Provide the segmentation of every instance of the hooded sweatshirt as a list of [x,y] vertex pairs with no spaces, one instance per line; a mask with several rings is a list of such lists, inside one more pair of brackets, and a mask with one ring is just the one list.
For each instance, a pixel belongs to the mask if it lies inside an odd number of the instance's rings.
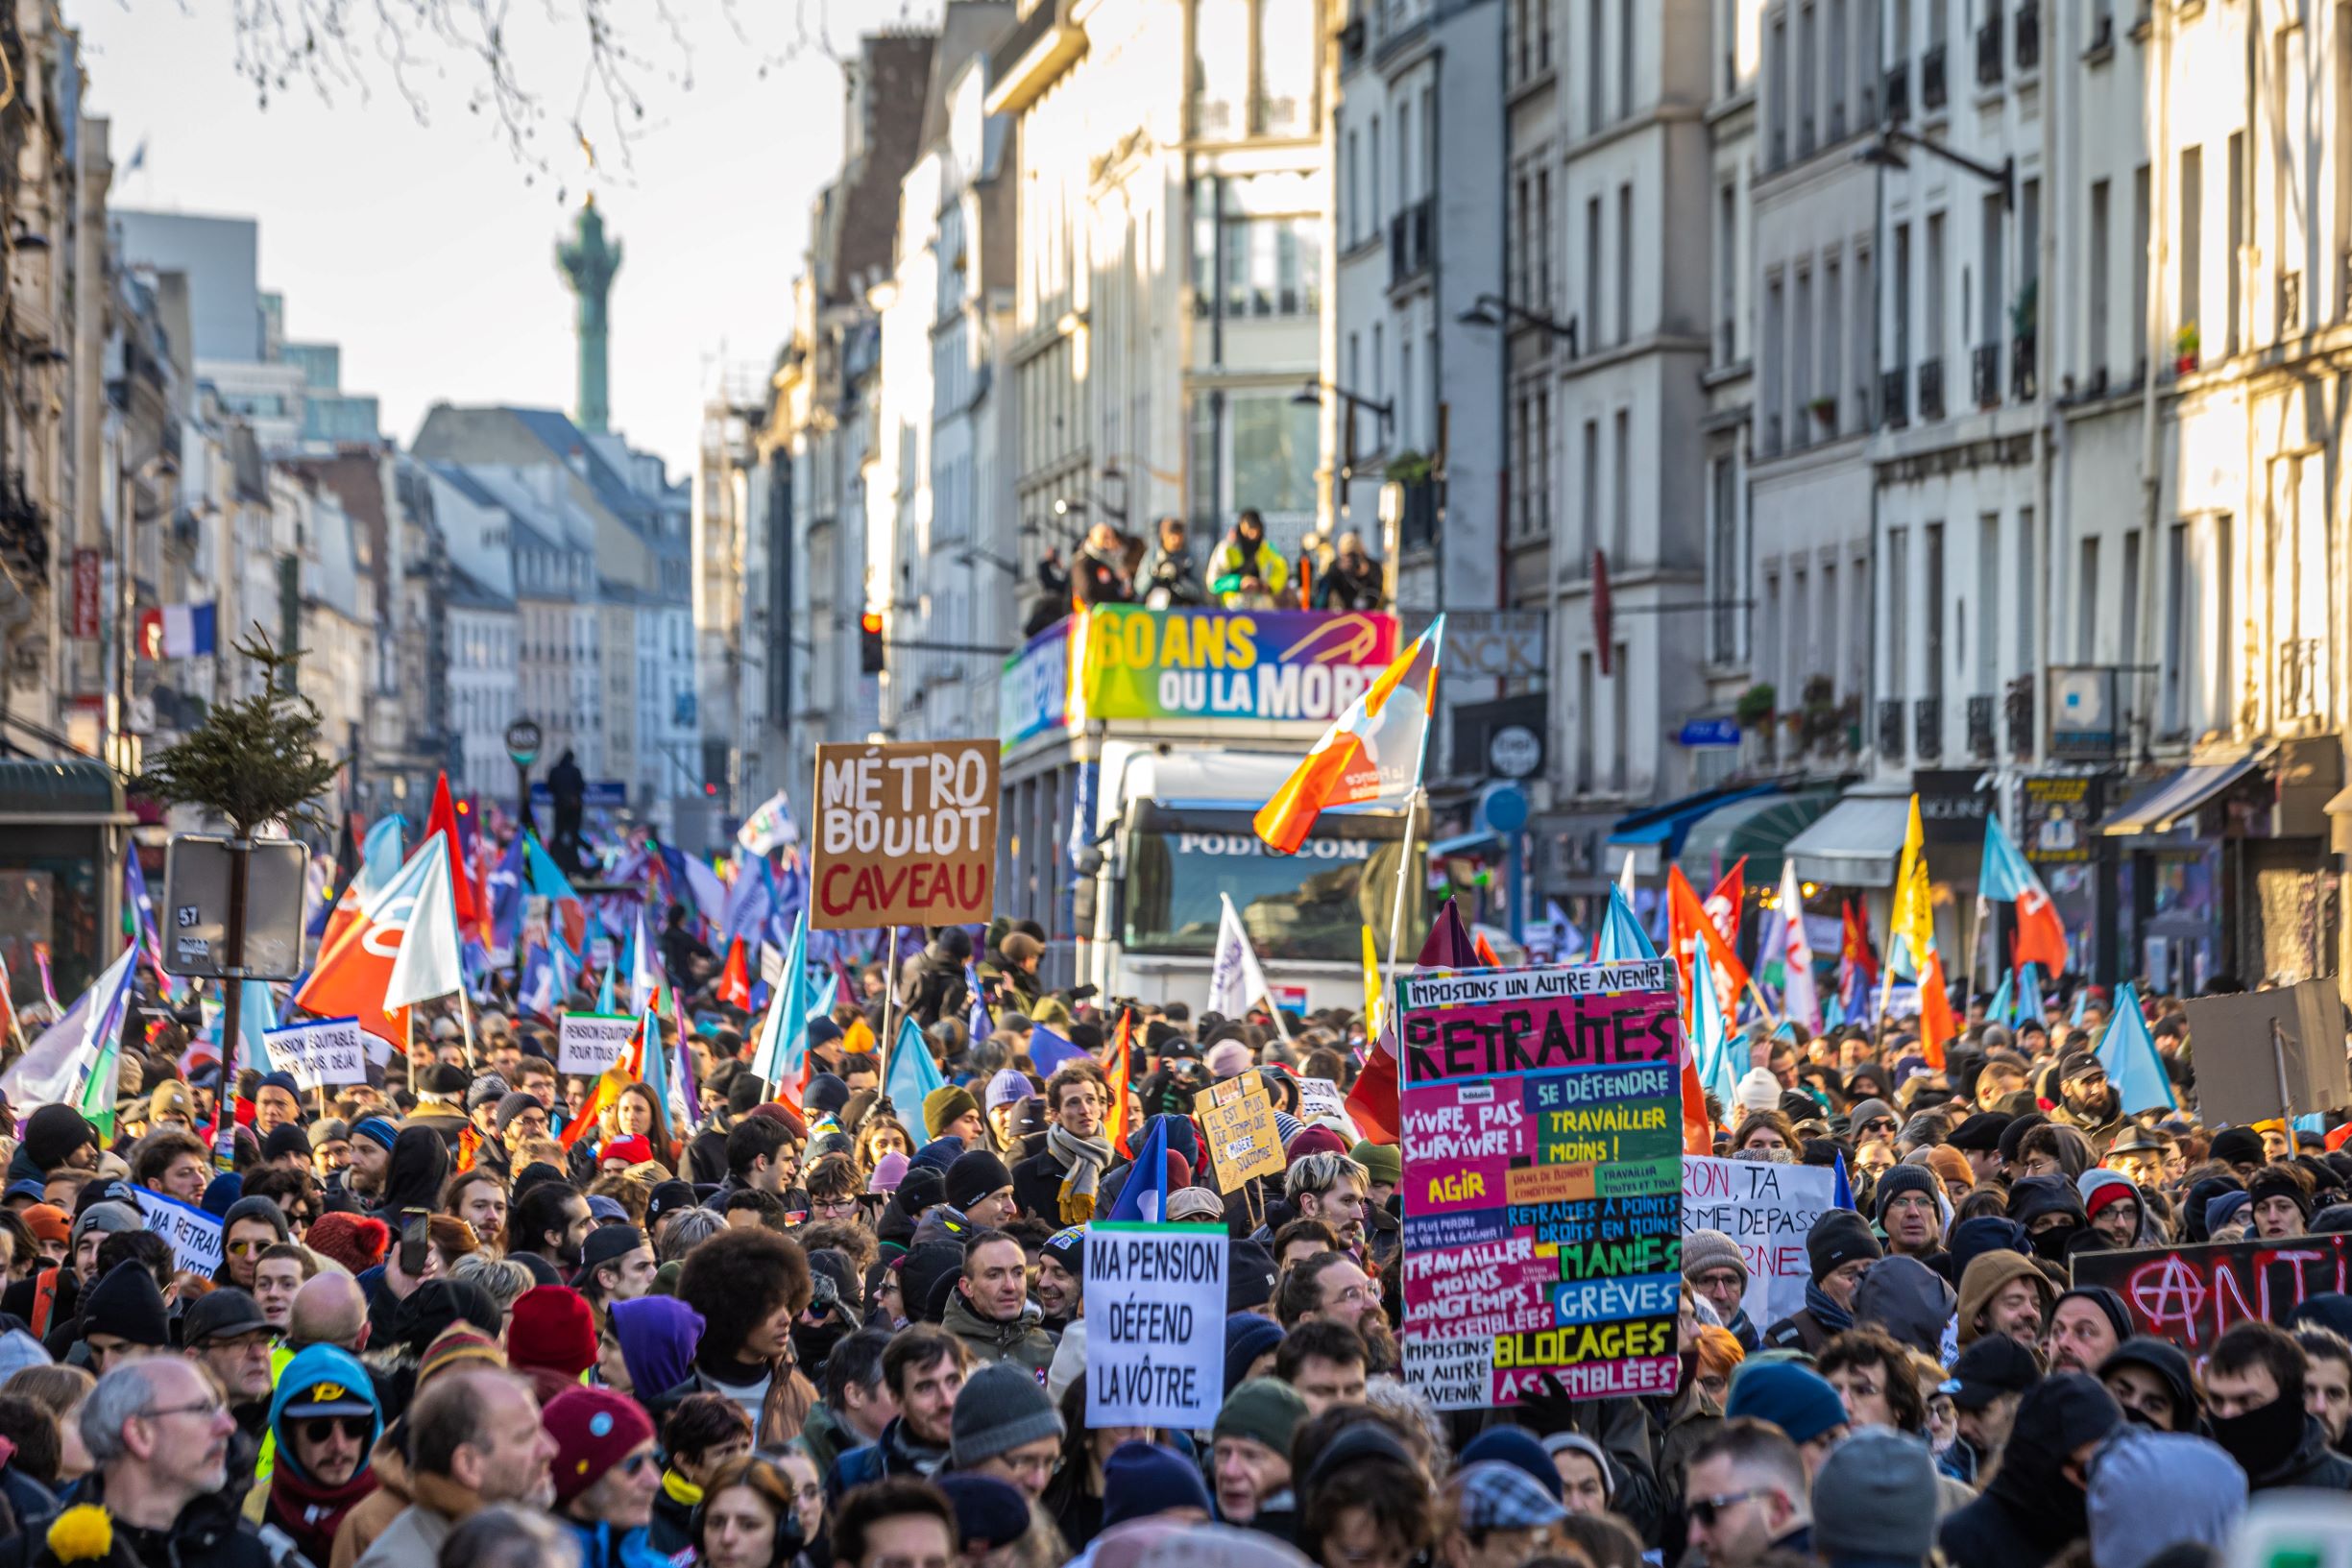
[[692,1374],[694,1353],[705,1324],[701,1315],[675,1297],[651,1295],[611,1304],[610,1320],[634,1389],[641,1401],[648,1401],[685,1382]]
[[[369,1459],[384,1427],[370,1375],[351,1354],[330,1344],[313,1344],[297,1353],[281,1372],[269,1410],[269,1426],[277,1447],[264,1519],[289,1535],[306,1559],[315,1564],[328,1563],[336,1531],[352,1508],[376,1491],[378,1483]],[[321,1386],[334,1386],[371,1406],[370,1430],[361,1449],[361,1462],[350,1481],[330,1488],[303,1471],[284,1422],[286,1409],[298,1395],[306,1398]]]
[[2042,1380],[2025,1394],[2000,1464],[1980,1498],[1944,1518],[1936,1539],[1950,1568],[2009,1568],[2049,1562],[2071,1543],[2087,1535],[2088,1520],[2086,1494],[2064,1471],[2078,1447],[2107,1437],[2122,1422],[2121,1412],[2112,1396],[2088,1374],[2067,1373]]
[[2093,1464],[2087,1495],[2087,1515],[2094,1560],[2102,1568],[2141,1568],[2172,1545],[2194,1541],[2224,1552],[2247,1507],[2247,1481],[2238,1464],[2216,1444],[2197,1436],[2127,1428],[2115,1434],[2100,1449]]
[[2045,1315],[2050,1308],[2053,1289],[2033,1260],[2004,1249],[1982,1254],[1970,1264],[1960,1285],[1958,1295],[1957,1343],[1963,1349],[1981,1336],[1976,1317],[2011,1280],[2025,1278],[2033,1282],[2039,1291]]
[[398,1232],[402,1210],[414,1209],[435,1213],[452,1163],[447,1142],[431,1127],[412,1124],[401,1128],[391,1149],[383,1191],[376,1213]]
[[1913,1257],[1892,1257],[1873,1265],[1855,1290],[1852,1314],[1856,1324],[1879,1326],[1900,1342],[1931,1357],[1938,1357],[1945,1328],[1951,1322],[1953,1297],[1952,1289],[1937,1273]]

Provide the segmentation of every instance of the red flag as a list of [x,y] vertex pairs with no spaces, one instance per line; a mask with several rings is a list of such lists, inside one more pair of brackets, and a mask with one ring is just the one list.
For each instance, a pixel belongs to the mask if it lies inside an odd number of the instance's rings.
[[1394,1145],[1399,1141],[1398,1074],[1396,1059],[1388,1050],[1386,1031],[1369,1047],[1363,1066],[1345,1102],[1349,1116],[1368,1141],[1380,1145]]
[[1129,1123],[1129,1104],[1132,1059],[1132,1010],[1123,1010],[1116,1031],[1106,1071],[1109,1103],[1105,1115],[1104,1135],[1118,1152],[1131,1160],[1135,1156],[1127,1142],[1132,1129]]
[[478,931],[483,914],[474,880],[458,847],[460,841],[457,818],[447,776],[445,772],[438,775],[426,827],[426,837],[437,832],[445,835],[454,904],[461,929],[470,932]]
[[474,1125],[470,1122],[460,1128],[454,1169],[458,1172],[470,1171],[476,1163],[480,1142],[480,1133]]
[[1744,870],[1748,856],[1742,856],[1718,882],[1704,904],[1705,911],[1725,942],[1736,949],[1740,922],[1744,902]]
[[2038,962],[2043,966],[2043,973],[2054,977],[2066,972],[2070,956],[2064,925],[2048,892],[2037,885],[2027,889],[2014,904],[2017,923],[2013,948],[2016,963]]
[[1679,967],[1685,1019],[1692,1018],[1691,990],[1696,946],[1704,942],[1717,990],[1716,1006],[1728,1017],[1733,1016],[1738,999],[1750,984],[1749,974],[1711,920],[1679,866],[1670,866],[1668,875],[1669,953]]
[[1491,945],[1482,933],[1473,933],[1473,946],[1481,964],[1490,968],[1498,968],[1503,967]]
[[1685,1155],[1710,1156],[1714,1153],[1711,1122],[1707,1113],[1705,1093],[1696,1066],[1695,1055],[1686,1037],[1680,1049],[1682,1097],[1683,1143]]
[[1921,1004],[1921,1044],[1925,1057],[1930,1068],[1941,1072],[1946,1066],[1945,1045],[1959,1033],[1952,1009],[1940,953],[1931,948],[1921,964],[1918,982]]
[[1866,984],[1876,986],[1879,977],[1879,964],[1870,945],[1866,917],[1855,900],[1847,899],[1842,909],[1841,962],[1852,964],[1861,975]]
[[743,938],[738,936],[730,944],[715,994],[719,1002],[749,1012],[751,1004],[747,962]]

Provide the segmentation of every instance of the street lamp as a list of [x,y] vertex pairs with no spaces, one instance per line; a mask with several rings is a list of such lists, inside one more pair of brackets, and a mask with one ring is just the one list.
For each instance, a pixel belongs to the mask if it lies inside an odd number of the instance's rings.
[[1496,327],[1513,319],[1541,328],[1557,338],[1565,339],[1570,357],[1578,356],[1579,323],[1573,315],[1564,323],[1547,314],[1536,311],[1491,294],[1479,294],[1469,308],[1457,314],[1459,325],[1486,328]]
[[1854,155],[1855,161],[1901,173],[1910,166],[1900,149],[1913,148],[1960,169],[1999,188],[2006,209],[2015,210],[2015,158],[2006,157],[2000,165],[1987,164],[1897,126],[1881,127],[1877,136]]
[[1015,564],[990,553],[972,546],[966,546],[959,553],[959,562],[964,565],[985,564],[1005,572],[1018,580],[1022,575],[1021,568]]
[[1350,411],[1360,408],[1371,412],[1380,421],[1381,440],[1385,446],[1388,428],[1394,416],[1394,400],[1374,399],[1345,389],[1334,383],[1310,377],[1290,400],[1294,406],[1320,407],[1326,396],[1336,398]]

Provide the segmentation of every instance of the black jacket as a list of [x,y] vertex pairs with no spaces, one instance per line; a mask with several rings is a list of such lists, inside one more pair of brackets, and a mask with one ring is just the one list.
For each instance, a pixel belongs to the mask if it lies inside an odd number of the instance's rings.
[[1817,1355],[1832,1335],[1806,1308],[1770,1324],[1762,1334],[1762,1346],[1776,1350],[1798,1349],[1809,1357]]
[[[200,1496],[189,1503],[168,1530],[150,1530],[130,1526],[118,1519],[113,1522],[113,1550],[99,1561],[106,1568],[301,1568],[305,1562],[287,1537],[274,1530],[258,1530],[239,1516],[237,1497],[226,1492]],[[43,1533],[28,1530],[0,1544],[0,1568],[47,1568],[57,1562]],[[61,1498],[61,1507],[104,1503],[103,1476],[93,1473]]]
[[1950,1568],[2040,1568],[2088,1532],[2085,1492],[2066,1477],[2063,1468],[2070,1456],[2047,1423],[2032,1425],[2021,1418],[2013,1432],[2000,1461],[1980,1496],[1942,1519],[1936,1540]]
[[[1060,1189],[1068,1170],[1048,1150],[1041,1151],[1012,1167],[1014,1198],[1022,1214],[1034,1216],[1058,1229],[1063,1223],[1060,1206]],[[1099,1198],[1099,1206],[1106,1211],[1109,1205],[1108,1198]]]
[[2295,1487],[2339,1491],[2352,1489],[2352,1459],[2329,1448],[2325,1429],[2316,1416],[2306,1416],[2303,1435],[2293,1453],[2284,1462],[2261,1475],[2248,1477],[2249,1491]]

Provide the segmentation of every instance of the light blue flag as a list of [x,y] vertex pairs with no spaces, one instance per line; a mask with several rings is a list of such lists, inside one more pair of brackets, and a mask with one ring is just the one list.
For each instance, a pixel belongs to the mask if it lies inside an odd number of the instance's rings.
[[1987,1004],[1986,1016],[1989,1021],[1996,1023],[2003,1023],[2009,1018],[2014,1007],[2014,994],[2015,977],[2012,973],[2003,975],[2000,984]]
[[616,1004],[615,986],[615,974],[618,963],[608,963],[602,973],[596,1010],[601,1014],[610,1015],[614,1013]]
[[270,985],[263,980],[248,979],[243,981],[239,1024],[241,1059],[246,1062],[266,1064],[267,1058],[262,1037],[264,1033],[279,1028],[279,1019]]
[[1165,1214],[1168,1193],[1167,1121],[1163,1118],[1154,1118],[1152,1133],[1130,1170],[1118,1196],[1105,1218],[1111,1222],[1160,1223]]
[[656,1103],[665,1106],[666,1114],[669,1114],[668,1072],[660,1031],[658,1013],[650,1006],[641,1009],[641,1027],[643,1033],[643,1082],[652,1093]]
[[1716,1095],[1722,1107],[1733,1106],[1738,1082],[1745,1071],[1744,1065],[1734,1072],[1727,1027],[1720,1009],[1714,1005],[1714,986],[1705,943],[1699,943],[1694,950],[1691,991],[1694,1015],[1692,1036],[1695,1056],[1703,1087]]
[[2071,1027],[2078,1029],[2084,1026],[2086,1010],[2089,998],[2089,987],[2087,983],[2077,985],[2072,1005],[2069,1021]]
[[2122,1112],[2128,1116],[2149,1109],[2175,1110],[2178,1102],[2145,1019],[2134,986],[2128,981],[2119,988],[2110,1019],[2095,1049],[2095,1055],[2121,1097]]
[[399,813],[387,813],[370,828],[362,842],[362,857],[366,884],[371,890],[388,885],[398,874],[405,859],[404,843],[404,819]]
[[829,1017],[838,1001],[838,976],[828,973],[808,1007],[805,1016],[809,1022]]
[[1658,950],[1641,927],[1633,909],[1626,902],[1622,892],[1612,883],[1610,892],[1610,902],[1599,938],[1595,961],[1604,963],[1635,961],[1658,957]]
[[795,926],[777,992],[764,1020],[754,1071],[772,1090],[785,1079],[797,1079],[806,1049],[808,986],[806,971],[808,929],[805,918]]
[[885,1091],[903,1124],[922,1129],[924,1144],[933,1140],[932,1130],[922,1124],[924,1102],[929,1094],[947,1085],[919,1027],[910,1017],[902,1016],[898,1034],[889,1051]]
[[2037,963],[2027,962],[2016,971],[2018,986],[2012,1024],[2021,1027],[2028,1021],[2041,1023],[2044,1006]]

